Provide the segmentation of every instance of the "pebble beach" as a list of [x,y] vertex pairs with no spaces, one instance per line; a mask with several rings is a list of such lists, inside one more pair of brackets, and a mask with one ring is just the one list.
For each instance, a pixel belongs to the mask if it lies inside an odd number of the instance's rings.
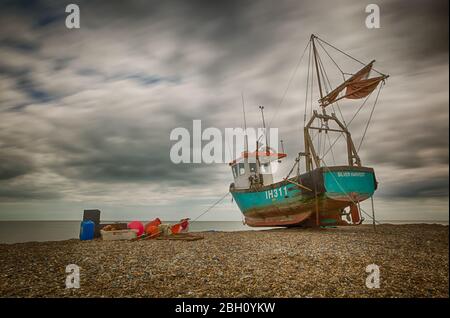
[[[195,241],[146,240],[142,241],[86,241],[72,240],[49,242],[34,242],[0,245],[0,297],[7,297],[444,297],[449,298],[448,272],[448,226],[435,224],[392,225],[384,224],[376,226],[376,231],[369,225],[319,229],[305,229],[299,228],[233,232],[209,232],[195,233],[205,238]],[[71,263],[80,267],[80,288],[65,289],[66,267]],[[380,288],[367,288],[366,283],[367,274],[366,267],[371,264],[378,265],[380,273]]]

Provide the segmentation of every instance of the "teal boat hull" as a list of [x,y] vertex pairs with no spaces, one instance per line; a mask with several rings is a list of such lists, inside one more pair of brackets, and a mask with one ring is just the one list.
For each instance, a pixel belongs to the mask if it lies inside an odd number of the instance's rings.
[[255,187],[250,189],[235,189],[233,183],[229,188],[236,203],[244,216],[247,225],[256,227],[279,226],[292,226],[305,224],[318,225],[337,225],[342,224],[341,217],[344,209],[371,197],[378,186],[373,169],[366,167],[344,166],[336,166],[332,167],[322,167],[296,177],[266,186]]

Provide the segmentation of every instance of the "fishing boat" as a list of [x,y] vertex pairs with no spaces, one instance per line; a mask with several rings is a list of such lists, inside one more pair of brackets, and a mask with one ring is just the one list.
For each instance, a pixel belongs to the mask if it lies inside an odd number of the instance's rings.
[[[341,114],[339,102],[362,101],[358,111],[366,104],[373,92],[377,92],[371,113],[372,115],[381,89],[389,76],[374,69],[374,61],[363,63],[315,35],[311,35],[301,59],[309,52],[303,132],[304,150],[298,154],[288,175],[278,182],[274,182],[271,166],[274,161],[278,162],[288,156],[283,152],[276,152],[267,142],[257,140],[255,151],[248,151],[248,139],[242,156],[230,162],[234,180],[229,190],[243,215],[245,224],[254,227],[295,226],[319,226],[356,225],[362,222],[360,202],[372,198],[378,184],[373,167],[363,166],[357,150],[348,127],[355,116],[347,123]],[[346,160],[340,164],[327,164],[323,157],[333,151],[336,141],[331,143],[330,136],[334,132],[344,143],[344,149],[341,153]],[[342,74],[341,84],[332,87],[322,56],[324,51]],[[361,65],[352,73],[344,72],[329,52],[330,48]],[[371,118],[370,116],[359,146],[363,140]],[[324,143],[329,140],[329,149],[325,150]],[[260,106],[265,130],[263,107]],[[338,116],[335,108],[339,109]],[[378,74],[371,77],[371,73]],[[308,100],[310,109],[308,114]]]

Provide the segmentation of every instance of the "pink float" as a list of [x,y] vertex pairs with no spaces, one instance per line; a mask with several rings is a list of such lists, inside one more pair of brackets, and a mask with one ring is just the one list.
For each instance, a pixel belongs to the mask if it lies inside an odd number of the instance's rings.
[[130,229],[137,230],[137,236],[141,236],[144,232],[144,226],[142,222],[138,221],[133,221],[129,223],[127,227]]

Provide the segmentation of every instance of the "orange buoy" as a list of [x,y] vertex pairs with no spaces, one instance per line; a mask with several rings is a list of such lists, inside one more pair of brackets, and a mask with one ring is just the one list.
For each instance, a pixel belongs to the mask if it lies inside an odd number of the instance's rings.
[[161,220],[158,218],[157,218],[153,220],[148,222],[145,226],[145,233],[149,235],[149,231],[153,230],[149,228],[154,227],[159,228],[157,227],[161,224]]
[[176,224],[172,226],[171,227],[171,232],[174,234],[179,234],[181,232],[182,228],[181,224],[177,223],[179,224]]
[[154,225],[150,225],[152,226],[146,226],[145,231],[145,232],[148,236],[155,237],[159,235],[160,234],[159,227]]
[[188,231],[189,223],[189,218],[185,218],[187,219],[183,219],[178,223],[171,226],[171,230],[173,234],[178,234],[183,232],[187,232]]

